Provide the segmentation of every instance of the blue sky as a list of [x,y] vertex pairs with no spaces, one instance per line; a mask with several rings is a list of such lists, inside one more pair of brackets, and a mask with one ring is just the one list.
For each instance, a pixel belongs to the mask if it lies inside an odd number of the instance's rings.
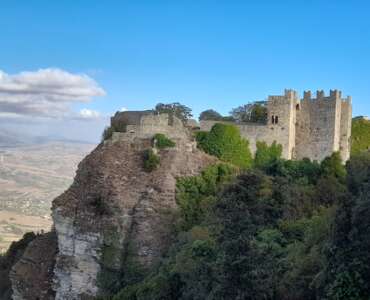
[[366,1],[271,1],[139,1],[101,1],[89,0],[69,1],[31,0],[25,1],[5,0],[0,3],[0,70],[8,74],[17,74],[23,71],[34,71],[47,68],[57,68],[75,74],[88,74],[106,92],[105,96],[92,97],[92,101],[71,103],[75,111],[86,108],[108,114],[123,107],[133,110],[152,108],[158,102],[181,102],[191,107],[196,114],[210,107],[226,114],[234,107],[252,100],[262,100],[270,94],[280,94],[284,88],[294,88],[301,94],[306,89],[341,89],[345,95],[353,95],[354,115],[370,115],[370,3]]

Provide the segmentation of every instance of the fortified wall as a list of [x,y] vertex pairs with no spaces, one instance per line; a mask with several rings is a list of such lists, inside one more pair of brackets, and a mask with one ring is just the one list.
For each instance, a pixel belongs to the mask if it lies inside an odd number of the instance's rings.
[[164,134],[170,138],[175,140],[180,139],[185,139],[189,137],[189,132],[180,119],[174,116],[170,116],[166,113],[160,114],[155,113],[151,110],[146,111],[133,111],[117,112],[111,119],[111,126],[120,130],[113,133],[112,140],[132,140],[136,138],[152,138],[154,134],[159,133]]
[[[316,98],[311,97],[311,92],[304,92],[304,99],[299,99],[296,92],[292,90],[285,90],[284,95],[274,96],[269,96],[267,102],[267,111],[268,115],[266,124],[243,123],[227,122],[220,122],[235,125],[239,128],[242,136],[249,140],[251,151],[255,154],[257,141],[263,141],[270,145],[275,141],[283,147],[282,157],[286,159],[297,159],[308,158],[319,161],[330,155],[335,151],[339,151],[343,160],[348,160],[350,155],[350,146],[352,115],[352,111],[351,96],[343,99],[340,91],[335,90],[331,90],[329,96],[325,96],[324,91],[317,91]],[[215,123],[221,123],[218,121],[200,121],[200,127],[202,131],[209,131]]]
[[[321,161],[335,151],[339,151],[343,160],[348,160],[350,155],[350,147],[352,116],[351,96],[343,99],[340,91],[332,90],[327,97],[323,91],[317,91],[316,98],[312,97],[311,92],[304,92],[303,99],[299,99],[297,93],[292,90],[285,90],[284,95],[269,96],[267,102],[267,120],[266,124],[252,123],[244,123],[212,121],[200,121],[200,127],[201,131],[210,131],[214,124],[219,123],[233,124],[239,128],[242,137],[249,140],[251,151],[255,154],[257,141],[263,141],[270,145],[275,141],[283,147],[282,157],[286,159],[298,159],[309,158],[313,160]],[[121,140],[131,141],[136,138],[150,138],[157,133],[163,133],[172,139],[181,141],[189,140],[189,130],[179,118],[165,114],[158,114],[151,110],[146,111],[137,111],[117,112],[111,119],[111,126],[116,129],[112,137],[112,141]]]

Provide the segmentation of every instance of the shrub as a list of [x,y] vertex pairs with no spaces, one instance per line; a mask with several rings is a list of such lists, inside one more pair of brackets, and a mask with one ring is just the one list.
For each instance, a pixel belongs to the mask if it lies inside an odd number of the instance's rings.
[[108,127],[105,128],[102,135],[102,141],[106,140],[111,138],[113,134],[113,132],[126,132],[126,124],[120,123],[121,124],[112,125]]
[[203,131],[198,131],[196,132],[195,133],[195,138],[197,142],[198,148],[203,149],[202,147],[203,143],[205,143],[206,140],[208,136],[209,132]]
[[266,142],[263,142],[257,141],[257,149],[256,151],[254,163],[257,168],[261,168],[263,169],[267,167],[272,163],[280,159],[282,154],[282,146],[274,141],[272,145],[268,146]]
[[106,127],[103,132],[102,137],[102,141],[110,139],[112,136],[114,131],[112,127],[110,126],[108,127]]
[[198,133],[197,138],[198,142],[199,142],[198,146],[204,151],[209,154],[213,155],[226,162],[228,162],[245,169],[250,167],[252,163],[252,157],[251,153],[249,149],[249,142],[241,137],[239,129],[233,125],[216,123],[208,134]]
[[210,120],[221,121],[223,119],[222,115],[215,111],[215,110],[210,109],[202,112],[199,117],[199,120]]
[[149,149],[144,152],[144,169],[148,172],[150,172],[154,170],[159,166],[160,162],[160,157],[156,154],[154,153],[153,149]]
[[368,151],[370,148],[370,121],[362,118],[355,118],[353,119],[352,128],[352,137],[351,154],[357,154],[364,151]]
[[200,224],[203,220],[205,215],[214,201],[217,192],[223,184],[230,182],[236,173],[236,168],[228,164],[218,164],[209,167],[202,171],[201,175],[188,177],[178,178],[176,186],[176,200],[180,208],[181,220],[180,225],[181,229],[188,229],[197,224]]
[[336,178],[341,181],[345,180],[346,174],[346,170],[344,166],[339,152],[335,152],[330,156],[326,157],[322,162],[321,164],[322,174],[326,176],[332,176]]
[[154,143],[156,148],[161,149],[167,148],[170,147],[175,147],[176,143],[167,137],[163,134],[157,133],[156,135],[155,133],[154,139],[153,137]]

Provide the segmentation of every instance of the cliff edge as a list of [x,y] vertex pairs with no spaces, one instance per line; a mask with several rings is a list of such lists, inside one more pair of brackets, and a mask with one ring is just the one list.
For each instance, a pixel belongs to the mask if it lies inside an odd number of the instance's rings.
[[[130,139],[122,138],[119,135],[101,144],[79,164],[78,170],[74,181],[70,188],[53,201],[52,212],[57,244],[49,253],[57,253],[44,264],[53,265],[55,260],[52,289],[55,293],[55,299],[86,299],[97,296],[114,287],[116,277],[123,272],[128,265],[133,263],[147,270],[155,264],[170,244],[172,236],[177,207],[175,196],[177,177],[197,175],[205,167],[215,162],[214,158],[196,149],[195,143],[190,136],[184,134],[174,139],[176,147],[158,150],[157,154],[160,158],[160,166],[152,172],[146,172],[143,167],[143,152],[153,147],[153,137],[135,137],[131,135]],[[12,268],[13,295],[20,299],[31,299],[35,293],[35,288],[26,284],[32,268],[28,268],[26,273],[19,265]],[[43,294],[50,299],[50,284],[44,284],[45,288],[37,286],[39,295]],[[23,264],[31,260],[27,250],[22,260]]]

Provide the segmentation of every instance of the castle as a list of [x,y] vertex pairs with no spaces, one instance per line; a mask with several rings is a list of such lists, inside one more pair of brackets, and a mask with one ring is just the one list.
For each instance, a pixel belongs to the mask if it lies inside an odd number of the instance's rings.
[[[317,91],[316,98],[312,98],[311,91],[304,92],[304,99],[299,99],[296,92],[292,90],[285,90],[285,95],[269,96],[267,102],[267,124],[253,123],[242,123],[206,120],[200,122],[200,130],[209,132],[215,123],[222,123],[233,124],[239,128],[241,135],[249,141],[252,153],[255,153],[257,141],[263,141],[271,145],[274,141],[283,146],[282,157],[286,159],[299,159],[308,158],[320,161],[334,152],[339,151],[343,160],[348,160],[350,155],[350,147],[352,116],[351,96],[343,99],[340,91],[331,90],[329,96],[325,96],[324,91]],[[111,124],[115,127],[125,126],[124,132],[117,132],[113,133],[113,139],[131,139],[135,137],[149,137],[157,133],[163,133],[172,138],[183,138],[187,131],[180,120],[175,117],[171,118],[166,114],[157,115],[152,111],[143,111],[141,112],[121,112],[112,117]]]

